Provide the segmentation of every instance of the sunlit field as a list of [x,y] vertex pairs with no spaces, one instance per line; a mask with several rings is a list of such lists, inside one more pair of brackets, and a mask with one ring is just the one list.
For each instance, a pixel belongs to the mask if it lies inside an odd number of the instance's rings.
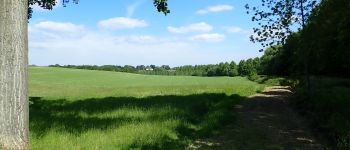
[[30,115],[30,137],[31,149],[160,149],[184,149],[196,139],[206,137],[220,132],[219,128],[227,123],[235,121],[235,115],[233,111],[234,105],[248,96],[262,90],[264,86],[240,77],[201,77],[179,76],[157,76],[101,71],[95,71],[71,69],[40,67],[31,67],[29,71]]

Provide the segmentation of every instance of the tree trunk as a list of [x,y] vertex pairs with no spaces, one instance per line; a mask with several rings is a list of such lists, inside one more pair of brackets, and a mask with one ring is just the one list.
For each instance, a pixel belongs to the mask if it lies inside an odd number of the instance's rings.
[[[303,55],[304,67],[304,71],[305,81],[307,93],[307,99],[310,99],[311,97],[311,88],[310,73],[310,69],[309,56],[310,58],[309,52],[309,48],[307,47],[303,50],[306,51]],[[305,21],[304,5],[304,1],[302,0],[300,0],[300,6],[302,21],[302,29],[305,29],[305,25],[306,19]],[[302,45],[306,45],[305,44],[302,40]],[[303,35],[303,31],[301,31],[302,33]]]
[[0,149],[28,149],[29,113],[28,99],[27,90],[27,79],[28,57],[28,31],[27,24],[28,0],[0,0]]

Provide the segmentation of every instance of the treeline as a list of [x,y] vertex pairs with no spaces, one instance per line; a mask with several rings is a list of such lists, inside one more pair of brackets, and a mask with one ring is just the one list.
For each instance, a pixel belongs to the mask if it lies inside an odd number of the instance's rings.
[[188,65],[176,67],[171,67],[168,65],[157,66],[155,65],[141,65],[135,66],[127,65],[123,66],[115,65],[104,65],[100,66],[94,65],[64,65],[62,66],[58,64],[48,66],[52,67],[73,68],[78,69],[96,70],[111,71],[122,72],[133,73],[153,75],[168,75],[177,76],[175,75],[184,76],[237,76],[242,74],[238,71],[239,69],[236,63],[233,61],[229,63],[225,62],[217,64],[203,65]]
[[283,46],[277,46],[274,48],[270,48],[264,52],[266,53],[262,58],[262,66],[264,74],[283,75],[302,75],[305,68],[305,64],[308,64],[308,68],[311,75],[322,76],[350,77],[350,5],[348,0],[338,0],[334,1],[330,0],[323,0],[320,4],[313,12],[308,21],[304,29],[289,36],[286,42]]
[[[277,76],[285,76],[291,78],[295,81],[292,85],[295,94],[291,102],[300,111],[302,115],[305,115],[317,131],[321,131],[328,139],[332,149],[350,149],[350,78],[350,5],[349,0],[322,0],[318,6],[313,10],[303,29],[290,35],[283,45],[277,45],[266,49],[262,57],[254,59],[243,60],[238,65],[240,74],[248,75],[249,79],[254,80],[259,78],[258,74]],[[310,86],[308,86],[305,75],[310,74]]]
[[350,5],[348,0],[340,0],[334,1],[328,0],[324,0],[314,9],[304,29],[300,31],[291,34],[283,45],[277,45],[266,49],[263,56],[259,58],[244,60],[238,64],[245,67],[238,67],[245,70],[238,70],[242,74],[248,75],[257,74],[283,76],[302,76],[305,72],[306,66],[311,76],[350,77]]
[[[296,97],[292,101],[303,115],[307,116],[315,127],[326,134],[334,147],[331,149],[350,149],[350,79],[350,5],[349,0],[322,0],[319,5],[315,8],[303,29],[290,35],[287,40],[283,45],[268,48],[260,59],[260,66],[257,72],[261,74],[285,76],[300,77],[300,83],[294,88]],[[306,68],[311,76],[311,86],[309,90],[302,78]]]
[[96,65],[61,65],[57,64],[53,65],[49,65],[49,67],[53,67],[72,68],[77,69],[98,70],[109,71],[122,72],[143,74],[152,75],[159,75],[182,76],[209,76],[207,77],[216,76],[228,76],[232,77],[237,76],[248,76],[252,81],[258,75],[267,74],[271,74],[269,70],[270,68],[269,63],[274,56],[275,58],[275,53],[277,53],[278,49],[269,48],[261,58],[258,57],[245,60],[241,60],[237,65],[234,61],[228,62],[222,62],[218,64],[200,65],[187,65],[176,67],[171,67],[168,65],[163,65],[159,66],[153,65],[140,65],[136,66],[128,65],[123,66],[115,65],[104,65],[100,66]]

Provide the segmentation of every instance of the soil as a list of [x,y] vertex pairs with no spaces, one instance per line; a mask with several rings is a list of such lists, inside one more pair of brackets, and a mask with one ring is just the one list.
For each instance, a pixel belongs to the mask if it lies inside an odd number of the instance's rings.
[[307,120],[298,114],[289,104],[289,98],[292,93],[287,86],[273,86],[265,89],[262,93],[254,95],[233,108],[237,113],[237,118],[235,122],[227,126],[219,133],[210,138],[197,140],[194,144],[190,145],[188,149],[213,149],[236,150],[252,150],[277,149],[275,150],[284,149],[290,150],[299,149],[305,150],[312,149],[327,149],[324,145],[320,144],[321,138],[315,136],[313,129],[308,124]]

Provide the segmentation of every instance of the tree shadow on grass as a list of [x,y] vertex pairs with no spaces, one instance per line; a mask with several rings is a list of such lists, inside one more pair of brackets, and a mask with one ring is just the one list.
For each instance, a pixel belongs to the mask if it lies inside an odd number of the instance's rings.
[[[105,131],[112,128],[117,128],[128,124],[147,123],[157,123],[174,118],[180,121],[180,125],[176,126],[176,132],[179,138],[175,140],[169,137],[163,137],[164,140],[160,141],[155,145],[142,145],[141,147],[148,149],[163,148],[167,145],[172,145],[172,147],[185,148],[184,140],[207,136],[211,135],[221,127],[231,121],[234,121],[234,105],[245,98],[238,95],[227,96],[226,94],[208,93],[194,95],[180,96],[168,95],[170,96],[155,96],[142,98],[126,97],[117,97],[95,98],[85,99],[74,101],[69,101],[64,99],[54,100],[48,100],[38,97],[31,97],[30,114],[30,132],[38,138],[43,137],[51,130],[78,135],[86,132],[90,130],[98,130]],[[137,143],[131,147],[140,147]]]

